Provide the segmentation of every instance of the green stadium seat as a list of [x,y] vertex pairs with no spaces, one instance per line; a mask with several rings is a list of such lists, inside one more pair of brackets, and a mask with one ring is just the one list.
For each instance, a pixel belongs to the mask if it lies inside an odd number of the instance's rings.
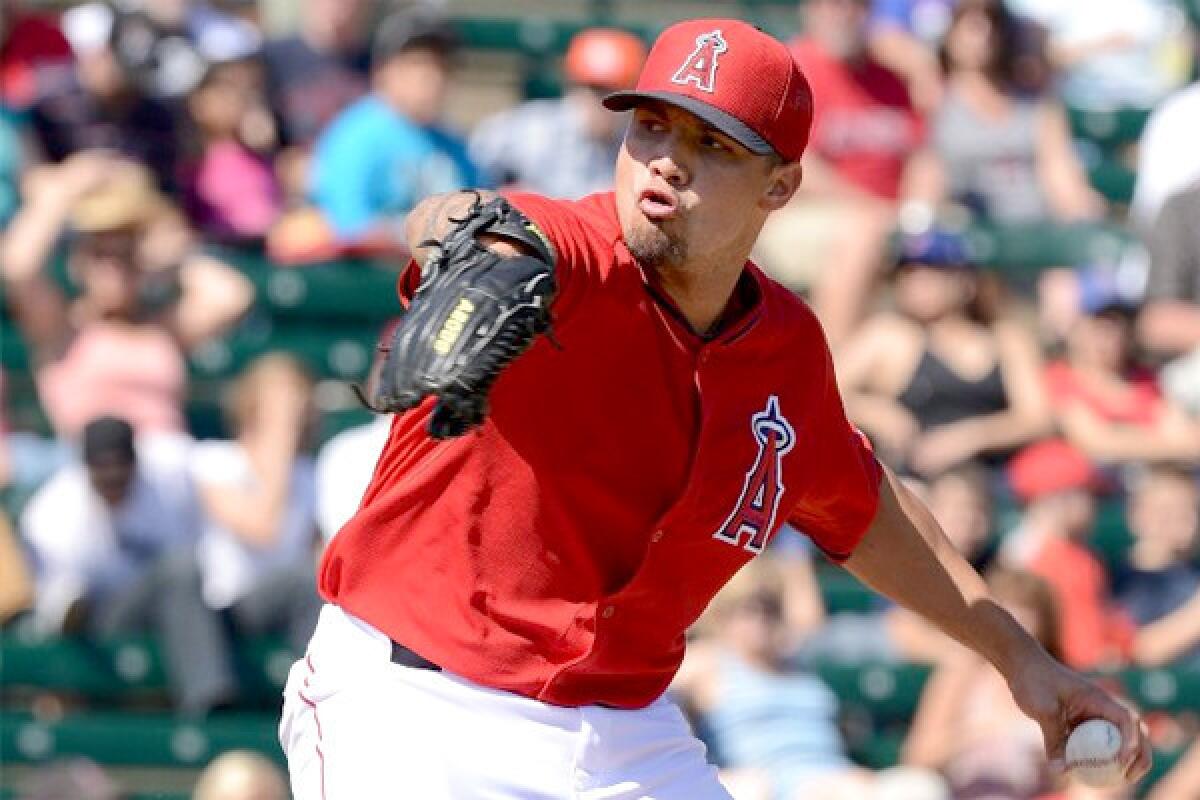
[[1140,136],[1150,112],[1142,109],[1125,109],[1109,112],[1098,112],[1079,109],[1068,109],[1068,117],[1071,130],[1076,137],[1091,142],[1102,150],[1110,153],[1137,141]]
[[911,719],[930,670],[926,665],[885,663],[881,662],[855,665],[833,663],[816,665],[815,671],[837,695],[843,707],[864,709],[875,722],[907,721]]
[[365,260],[347,259],[290,267],[276,267],[260,252],[242,249],[213,249],[213,254],[243,272],[255,284],[258,307],[267,311],[274,320],[301,318],[307,320],[385,320],[399,314],[400,308],[395,289],[398,272],[395,265]]
[[1129,232],[1115,226],[1098,223],[1084,223],[1064,225],[1052,223],[1032,223],[1019,225],[979,224],[971,227],[966,234],[973,252],[980,263],[1018,281],[1032,278],[1043,269],[1058,266],[1069,267],[1100,263],[1114,263],[1131,250],[1141,246]]
[[1170,667],[1159,669],[1129,669],[1118,674],[1118,678],[1136,704],[1144,710],[1176,713],[1185,711],[1200,712],[1200,669],[1180,667]]
[[191,354],[190,365],[194,376],[204,378],[228,378],[238,373],[255,357],[271,351],[284,351],[299,357],[317,377],[356,380],[363,378],[368,370],[383,322],[374,320],[320,324],[295,320],[276,322],[268,317],[257,316],[246,321],[230,334],[202,345]]
[[1128,205],[1132,199],[1136,180],[1136,172],[1117,159],[1105,159],[1088,170],[1089,183],[1111,203],[1122,205]]
[[84,756],[106,765],[132,765],[150,767],[200,767],[225,750],[246,749],[261,753],[282,764],[283,756],[277,741],[278,713],[225,713],[194,721],[181,719],[167,713],[142,713],[122,711],[71,713],[60,718],[40,719],[29,713],[0,711],[0,761],[7,764],[39,763],[65,756]]
[[838,568],[822,566],[818,568],[818,583],[827,613],[852,612],[864,612],[877,608],[880,601],[878,596],[851,574]]
[[[166,685],[161,654],[153,642],[144,638],[128,638],[99,643],[70,638],[35,639],[8,632],[0,640],[0,668],[6,693],[22,689],[53,691],[84,696],[97,703],[118,704],[135,697],[165,694]],[[235,656],[244,700],[249,705],[276,705],[295,655],[279,641],[268,638],[245,643]]]

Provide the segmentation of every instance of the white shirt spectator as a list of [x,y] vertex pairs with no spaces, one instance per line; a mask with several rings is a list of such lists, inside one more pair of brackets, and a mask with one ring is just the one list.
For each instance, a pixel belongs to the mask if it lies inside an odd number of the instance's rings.
[[[315,534],[314,468],[311,457],[299,456],[292,469],[287,503],[278,536],[271,548],[258,548],[210,519],[204,521],[198,549],[204,599],[211,608],[224,609],[234,604],[254,588],[257,582],[279,568],[313,559],[312,547]],[[192,461],[192,475],[199,485],[249,487],[255,479],[250,462],[241,445],[234,441],[202,441],[195,446]]]
[[81,597],[126,586],[165,552],[197,541],[201,517],[197,498],[181,451],[139,447],[137,471],[126,498],[117,508],[110,508],[93,489],[85,466],[76,462],[61,469],[32,496],[19,521],[21,535],[33,550],[36,573],[35,625],[45,632],[60,630],[66,612]]
[[1016,13],[1030,17],[1048,29],[1052,47],[1071,49],[1122,40],[1120,45],[1084,58],[1066,69],[1062,82],[1062,97],[1069,106],[1098,111],[1108,111],[1123,108],[1151,108],[1187,80],[1190,63],[1190,43],[1186,17],[1179,5],[1171,0],[1009,0],[1008,5]]
[[1151,115],[1139,141],[1137,180],[1130,213],[1137,223],[1149,230],[1169,197],[1186,188],[1200,179],[1200,147],[1196,146],[1197,133],[1200,129],[1200,83],[1196,83],[1172,95]]
[[322,447],[316,462],[316,498],[318,523],[324,540],[328,542],[357,511],[388,437],[392,420],[391,415],[378,415],[370,423],[345,430],[332,438]]
[[618,135],[609,140],[599,140],[588,135],[585,129],[583,110],[566,98],[530,101],[510,110],[501,112],[481,122],[469,139],[469,155],[487,174],[490,180],[500,185],[515,184],[523,189],[555,197],[574,199],[612,188],[614,177],[613,167],[622,137]]

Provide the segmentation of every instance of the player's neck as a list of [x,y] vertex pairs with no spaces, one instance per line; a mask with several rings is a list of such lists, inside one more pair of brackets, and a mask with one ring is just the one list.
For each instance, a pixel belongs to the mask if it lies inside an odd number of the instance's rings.
[[735,261],[726,261],[719,265],[707,265],[662,266],[655,269],[657,282],[684,316],[692,330],[699,335],[706,335],[716,326],[729,302],[743,270],[745,258]]

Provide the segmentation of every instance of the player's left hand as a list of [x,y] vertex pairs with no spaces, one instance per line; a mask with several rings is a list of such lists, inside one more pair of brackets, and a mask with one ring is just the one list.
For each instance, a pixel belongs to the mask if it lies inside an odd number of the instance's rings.
[[1131,784],[1143,777],[1151,766],[1152,755],[1145,723],[1135,711],[1093,683],[1047,656],[1030,663],[1023,663],[1009,679],[1010,688],[1019,707],[1040,725],[1052,771],[1061,774],[1065,769],[1065,743],[1073,728],[1087,719],[1097,718],[1106,719],[1118,727],[1122,737],[1121,763],[1125,766],[1125,778]]

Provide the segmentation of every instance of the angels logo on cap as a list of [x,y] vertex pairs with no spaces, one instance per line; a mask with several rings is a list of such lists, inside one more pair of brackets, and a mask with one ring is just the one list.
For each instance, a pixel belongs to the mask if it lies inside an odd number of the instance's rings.
[[680,85],[695,84],[698,89],[710,93],[714,92],[714,87],[719,55],[727,51],[728,45],[722,35],[721,30],[717,29],[697,36],[695,48],[671,78],[672,82]]

